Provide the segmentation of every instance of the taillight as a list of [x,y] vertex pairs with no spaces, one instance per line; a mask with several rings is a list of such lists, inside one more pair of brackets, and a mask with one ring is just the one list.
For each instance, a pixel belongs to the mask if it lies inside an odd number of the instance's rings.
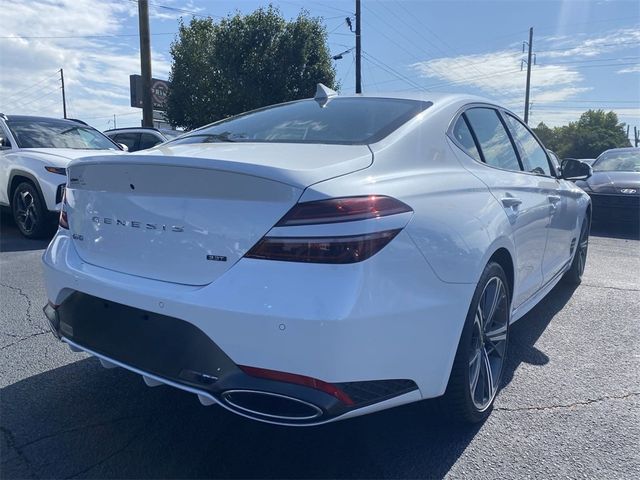
[[396,229],[368,234],[349,236],[323,237],[263,237],[245,256],[250,258],[315,263],[322,263],[345,264],[360,262],[372,256],[385,246],[399,233],[400,229]]
[[59,226],[64,229],[69,229],[68,217],[66,209],[67,204],[66,199],[66,188],[63,194],[62,203],[59,219]]
[[[346,264],[359,262],[369,258],[381,250],[400,232],[401,228],[394,228],[376,232],[355,235],[341,236],[264,236],[245,256],[249,258],[312,263]],[[411,212],[411,207],[396,199],[385,196],[372,195],[368,196],[339,198],[300,203],[294,206],[276,225],[282,233],[287,227],[298,227],[310,225],[327,224],[365,220]]]
[[362,220],[409,212],[413,211],[409,206],[394,198],[386,196],[369,195],[371,196],[348,197],[306,202],[297,204],[277,223],[276,227],[344,222]]

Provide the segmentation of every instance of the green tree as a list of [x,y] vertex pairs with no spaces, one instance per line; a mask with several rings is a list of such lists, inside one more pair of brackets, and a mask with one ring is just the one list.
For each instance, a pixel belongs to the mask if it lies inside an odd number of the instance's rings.
[[549,128],[544,122],[540,122],[537,127],[534,127],[533,130],[545,146],[550,149],[555,151],[552,145],[554,142],[554,133],[553,129]]
[[216,23],[211,19],[193,19],[188,25],[180,24],[178,37],[171,46],[172,64],[167,104],[167,116],[170,123],[190,129],[249,110],[276,103],[312,96],[319,82],[335,89],[335,72],[326,42],[327,36],[326,30],[320,19],[311,17],[303,10],[294,21],[286,21],[275,7],[270,6],[246,15],[231,15]]
[[546,147],[556,152],[562,158],[594,158],[607,149],[631,146],[625,131],[625,123],[620,123],[615,112],[605,112],[601,110],[588,110],[582,114],[577,122],[571,122],[567,125],[551,129],[541,122],[534,130]]

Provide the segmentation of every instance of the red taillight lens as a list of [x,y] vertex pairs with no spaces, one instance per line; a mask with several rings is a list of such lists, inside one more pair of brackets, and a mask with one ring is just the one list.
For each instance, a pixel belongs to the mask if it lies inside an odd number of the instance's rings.
[[333,223],[362,220],[409,212],[413,211],[408,205],[392,197],[373,195],[368,196],[348,197],[306,202],[297,204],[276,224],[277,227]]
[[306,386],[326,393],[333,396],[342,402],[347,405],[354,405],[354,401],[346,393],[336,386],[332,384],[311,377],[284,372],[240,365],[239,368],[249,375],[254,377]]
[[62,199],[62,205],[59,218],[59,226],[64,229],[69,229],[68,217],[66,209],[67,204],[66,199],[66,188]]
[[372,256],[385,246],[399,233],[400,229],[396,229],[375,233],[351,236],[323,237],[265,237],[252,248],[245,256],[249,258],[314,263],[348,264],[362,261]]

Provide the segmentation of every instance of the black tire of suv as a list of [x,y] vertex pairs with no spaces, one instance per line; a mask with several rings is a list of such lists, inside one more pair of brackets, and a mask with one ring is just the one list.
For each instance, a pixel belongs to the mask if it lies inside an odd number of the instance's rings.
[[[15,189],[12,196],[11,209],[14,221],[23,236],[30,239],[37,239],[45,237],[52,233],[53,227],[52,216],[46,208],[45,203],[38,191],[32,183],[24,181],[20,183]],[[24,218],[24,214],[29,215],[28,219]],[[25,206],[27,209],[25,213]]]

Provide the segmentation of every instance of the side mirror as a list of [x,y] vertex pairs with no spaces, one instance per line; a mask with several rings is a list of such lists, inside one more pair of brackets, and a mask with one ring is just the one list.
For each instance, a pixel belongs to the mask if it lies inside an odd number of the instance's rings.
[[587,164],[574,159],[564,159],[561,164],[562,178],[564,179],[573,181],[580,180],[585,180],[592,176],[593,171],[591,166]]
[[128,146],[127,145],[122,143],[118,143],[118,144],[123,151],[128,152],[129,150]]

